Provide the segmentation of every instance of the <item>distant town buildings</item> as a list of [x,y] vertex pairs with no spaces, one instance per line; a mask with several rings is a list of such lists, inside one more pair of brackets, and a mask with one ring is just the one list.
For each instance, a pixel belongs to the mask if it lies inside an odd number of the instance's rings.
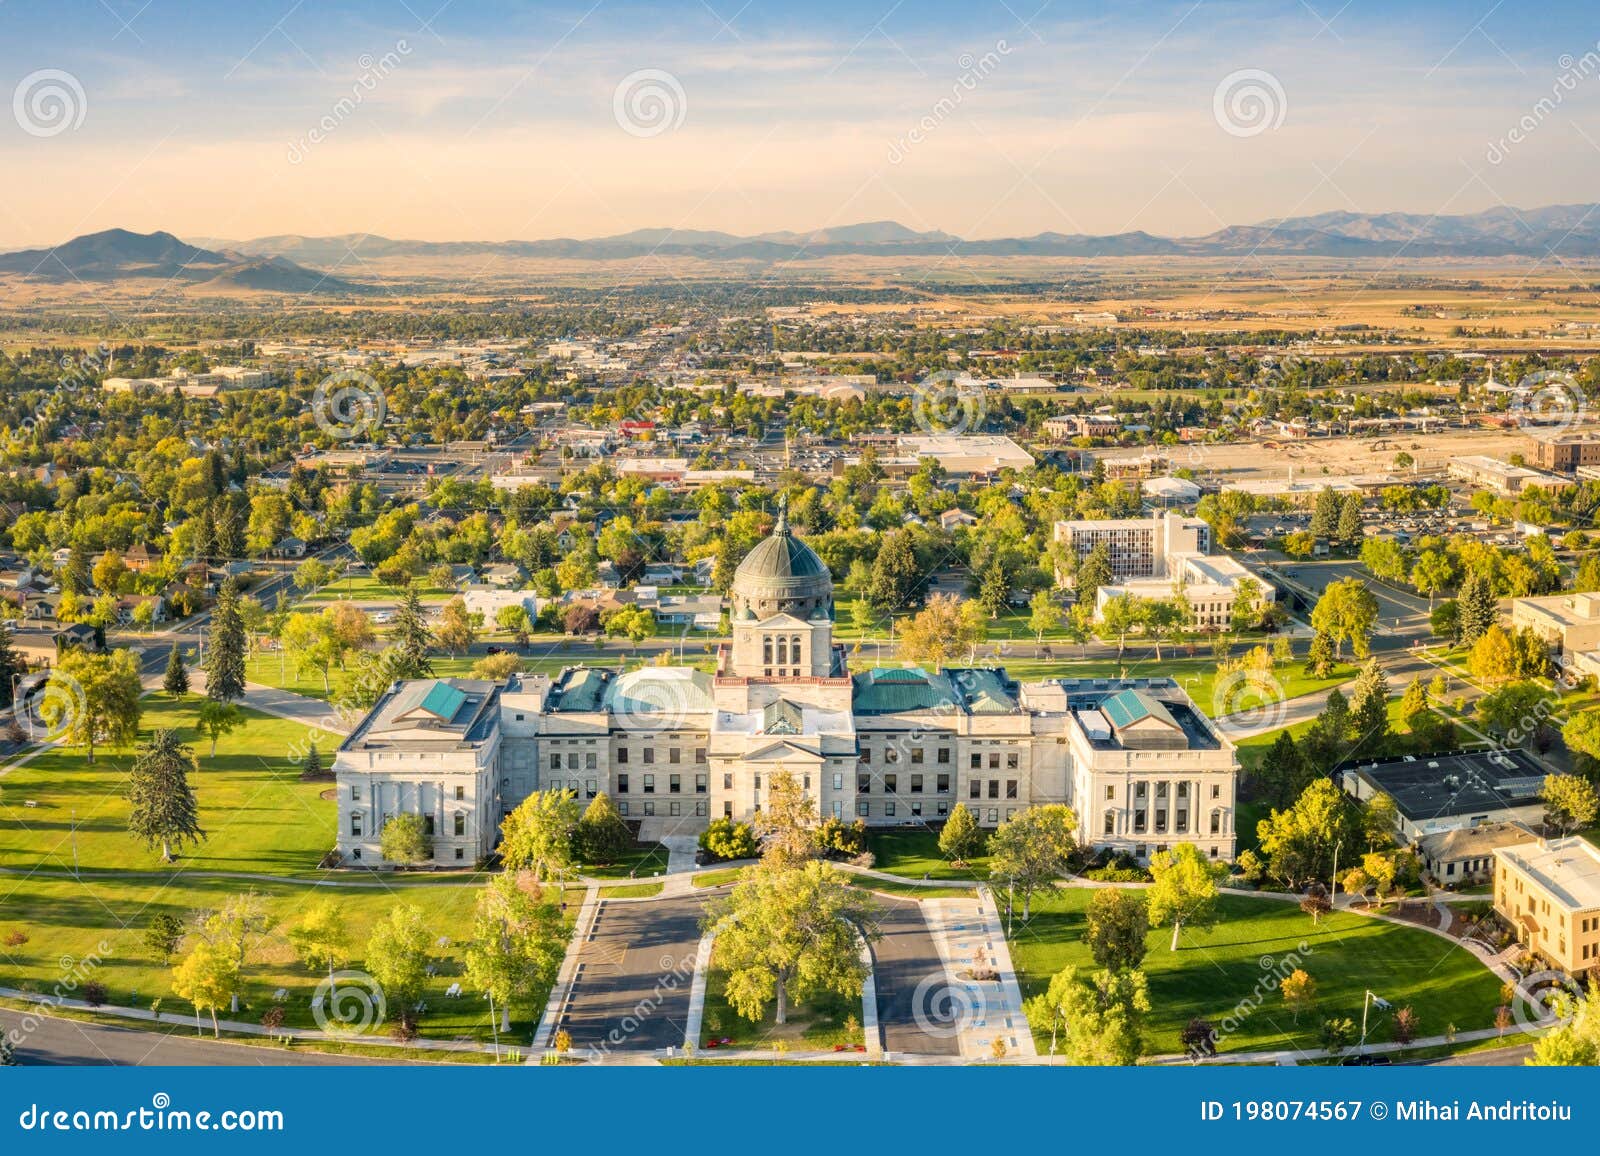
[[1484,455],[1467,455],[1451,458],[1448,464],[1448,476],[1480,489],[1484,489],[1505,497],[1515,496],[1527,489],[1540,488],[1556,488],[1571,484],[1570,480]]
[[1515,929],[1518,941],[1567,973],[1578,976],[1600,967],[1600,851],[1581,836],[1525,842],[1495,850],[1494,908]]

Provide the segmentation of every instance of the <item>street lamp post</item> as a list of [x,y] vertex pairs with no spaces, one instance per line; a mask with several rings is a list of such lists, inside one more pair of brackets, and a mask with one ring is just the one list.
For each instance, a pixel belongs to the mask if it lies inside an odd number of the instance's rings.
[[1361,1040],[1357,1053],[1364,1055],[1368,1024],[1368,1011],[1370,1006],[1375,1005],[1381,1009],[1386,1010],[1391,1007],[1390,1002],[1374,993],[1369,988],[1364,994]]

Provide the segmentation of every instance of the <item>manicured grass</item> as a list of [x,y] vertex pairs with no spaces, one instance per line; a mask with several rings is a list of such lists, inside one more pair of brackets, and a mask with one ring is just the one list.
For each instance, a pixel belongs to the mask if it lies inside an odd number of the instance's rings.
[[[331,784],[300,782],[300,769],[313,732],[307,725],[243,710],[245,723],[219,741],[215,758],[194,725],[200,699],[194,695],[175,702],[160,694],[144,698],[141,740],[157,729],[176,728],[197,754],[199,770],[191,778],[207,840],[184,848],[175,864],[162,864],[159,849],[148,849],[128,832],[127,786],[134,751],[100,748],[91,764],[82,748],[54,748],[0,776],[0,867],[71,871],[75,861],[85,871],[116,869],[164,872],[228,870],[280,875],[315,871],[320,857],[334,844],[335,807],[320,797]],[[326,762],[337,736],[316,734]]]
[[[143,945],[143,932],[155,915],[165,912],[186,920],[193,910],[220,906],[228,897],[253,887],[265,902],[273,928],[249,950],[241,1009],[236,1013],[219,1012],[219,1018],[256,1022],[273,1003],[276,990],[285,989],[286,1027],[315,1028],[311,999],[323,977],[297,962],[284,934],[309,904],[323,898],[334,900],[346,919],[353,955],[346,967],[359,971],[372,926],[400,902],[418,905],[433,938],[448,937],[448,946],[433,946],[437,973],[427,981],[419,1033],[432,1038],[492,1038],[487,1005],[476,992],[452,999],[445,994],[451,984],[463,980],[463,942],[470,934],[476,887],[402,886],[371,888],[318,888],[292,882],[254,884],[189,876],[169,880],[0,878],[0,929],[28,934],[28,943],[4,949],[4,985],[50,994],[64,977],[63,966],[76,970],[79,983],[92,979],[107,986],[107,1004],[148,1008],[153,999],[161,998],[163,1017],[193,1025],[193,1010],[171,993],[171,971]],[[504,1042],[526,1046],[548,993],[537,993],[513,1010],[511,1034],[501,1036]]]
[[849,880],[850,884],[859,888],[884,894],[921,901],[935,899],[976,898],[976,888],[923,886],[907,882],[895,882],[864,876],[852,876]]
[[693,887],[700,888],[710,888],[738,882],[744,868],[726,868],[717,870],[703,871],[695,873],[691,881]]
[[880,871],[909,878],[980,880],[988,878],[987,856],[978,856],[961,866],[954,865],[938,847],[938,834],[926,829],[904,828],[868,831],[869,849],[875,857],[874,868]]
[[712,1054],[726,1047],[732,1049],[768,1049],[783,1041],[796,1050],[814,1050],[864,1043],[861,997],[847,998],[831,992],[820,992],[804,1005],[791,1002],[787,1012],[787,1022],[780,1026],[775,1023],[775,1004],[769,1003],[761,1020],[757,1022],[742,1018],[728,1003],[725,995],[727,972],[717,967],[713,948],[713,958],[707,981],[701,1048],[711,1039],[733,1039],[733,1044],[719,1046]]
[[643,884],[626,884],[601,887],[599,892],[600,898],[613,899],[650,898],[660,894],[665,884],[661,883],[647,883]]
[[611,864],[579,867],[579,873],[584,876],[601,879],[625,879],[649,877],[666,872],[669,852],[664,845],[658,843],[634,844],[617,862]]
[[[406,592],[403,588],[386,584],[370,574],[349,574],[312,593],[302,596],[305,603],[320,604],[343,600],[368,601],[400,601]],[[445,601],[459,592],[434,586],[426,582],[420,582],[413,584],[422,602]]]
[[[1192,1017],[1205,1017],[1224,1034],[1219,1050],[1231,1052],[1292,1048],[1318,1051],[1317,1034],[1325,1018],[1351,1016],[1359,1025],[1364,991],[1371,989],[1398,1007],[1414,1007],[1424,1035],[1443,1034],[1450,1023],[1462,1032],[1491,1026],[1501,982],[1469,953],[1428,932],[1344,912],[1325,916],[1317,926],[1291,902],[1225,895],[1219,899],[1220,920],[1212,932],[1185,932],[1178,953],[1169,952],[1170,930],[1152,929],[1144,962],[1153,1008],[1148,1020],[1146,1051],[1153,1053],[1180,1053],[1179,1031]],[[1053,974],[1069,965],[1093,971],[1096,966],[1082,938],[1090,889],[1070,888],[1034,898],[1032,921],[1016,926],[1010,949],[1025,998],[1043,992]],[[1277,982],[1297,966],[1317,982],[1317,1006],[1295,1019],[1276,990]],[[1373,1013],[1369,1023],[1369,1041],[1390,1040],[1390,1016]],[[1036,1036],[1042,1050],[1049,1047],[1048,1035]]]

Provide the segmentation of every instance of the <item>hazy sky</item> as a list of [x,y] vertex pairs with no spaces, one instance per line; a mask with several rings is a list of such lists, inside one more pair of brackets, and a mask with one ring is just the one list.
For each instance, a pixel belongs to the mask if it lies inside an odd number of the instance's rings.
[[440,240],[598,236],[652,225],[753,232],[887,219],[975,238],[1047,231],[1194,234],[1266,218],[1342,209],[1449,213],[1600,199],[1600,9],[1577,4],[1465,3],[1402,4],[1378,0],[1087,5],[1029,0],[963,2],[710,0],[648,5],[602,0],[520,4],[438,0],[284,1],[182,5],[164,0],[0,4],[0,90],[12,96],[11,116],[0,116],[0,247],[45,243],[112,226],[215,238],[360,232]]

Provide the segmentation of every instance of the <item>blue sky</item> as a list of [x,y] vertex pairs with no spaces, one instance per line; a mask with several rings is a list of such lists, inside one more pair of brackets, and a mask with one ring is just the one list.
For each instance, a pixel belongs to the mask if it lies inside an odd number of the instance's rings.
[[1093,5],[1017,0],[953,3],[729,0],[647,5],[599,0],[522,4],[429,0],[178,5],[166,0],[0,5],[0,92],[12,94],[11,117],[0,117],[0,161],[12,179],[0,207],[0,245],[36,244],[115,225],[205,238],[364,231],[439,239],[602,235],[650,225],[760,232],[886,218],[972,237],[1058,232],[1195,234],[1276,216],[1345,209],[1450,212],[1600,199],[1600,12],[1574,4],[1542,5],[1532,20],[1509,3],[1219,2]]

